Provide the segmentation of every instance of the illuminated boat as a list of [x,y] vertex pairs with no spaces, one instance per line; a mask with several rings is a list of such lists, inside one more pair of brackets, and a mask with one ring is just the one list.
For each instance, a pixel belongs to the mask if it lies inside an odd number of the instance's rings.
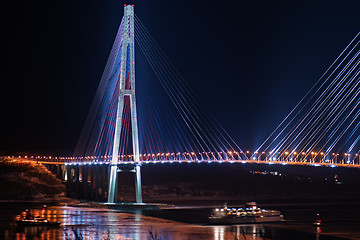
[[51,222],[46,219],[42,218],[35,217],[31,217],[29,218],[18,220],[16,222],[19,227],[34,226],[50,226],[55,227],[60,226],[61,223],[59,222]]
[[228,208],[225,204],[223,208],[219,208],[213,209],[212,214],[209,218],[210,223],[223,224],[241,224],[256,223],[279,222],[284,221],[283,215],[281,215],[281,212],[276,210],[269,210],[258,208],[255,202],[248,202],[245,208]]
[[316,216],[316,219],[314,223],[312,224],[316,226],[321,226],[322,224],[322,220],[321,222],[320,216],[318,213]]

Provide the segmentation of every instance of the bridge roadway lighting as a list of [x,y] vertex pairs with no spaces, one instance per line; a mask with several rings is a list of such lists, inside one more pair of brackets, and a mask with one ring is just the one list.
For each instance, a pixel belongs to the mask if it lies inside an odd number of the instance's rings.
[[284,152],[285,158],[284,156],[283,161],[289,161],[289,159],[290,155],[288,151],[286,151]]
[[295,152],[294,150],[293,155],[295,155],[294,159],[295,163],[297,161],[296,157],[298,156],[296,150]]
[[251,155],[249,150],[247,151],[246,152],[245,157],[247,158],[252,157],[247,155],[250,154]]
[[[240,159],[239,153],[236,151],[233,152],[235,155],[234,156],[234,160],[236,160]],[[237,159],[236,156],[235,156],[236,155],[237,155]]]
[[311,154],[310,163],[314,162],[314,157],[315,153],[313,152],[311,152]]
[[346,163],[350,164],[348,163],[350,163],[350,158],[351,154],[349,153],[344,153],[345,156],[344,157],[343,161],[342,161],[344,165],[345,161],[346,157],[347,157]]

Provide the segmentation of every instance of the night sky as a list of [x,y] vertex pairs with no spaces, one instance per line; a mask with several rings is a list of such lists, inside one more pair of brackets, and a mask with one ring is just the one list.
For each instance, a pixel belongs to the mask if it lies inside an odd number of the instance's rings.
[[[208,1],[154,1],[135,1],[135,12],[182,75],[242,149],[254,149],[264,140],[313,85],[346,46],[360,30],[360,1]],[[123,14],[123,1],[90,1],[12,1],[2,8],[2,59],[3,64],[0,100],[1,114],[0,141],[0,155],[27,152],[38,154],[72,155],[104,68]]]

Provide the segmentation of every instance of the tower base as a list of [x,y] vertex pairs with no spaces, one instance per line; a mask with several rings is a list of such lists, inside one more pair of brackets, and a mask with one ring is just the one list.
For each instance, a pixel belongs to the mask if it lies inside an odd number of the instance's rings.
[[109,178],[108,199],[108,203],[116,203],[117,201],[118,184],[117,183],[117,174],[120,172],[131,172],[135,173],[135,185],[136,203],[138,204],[142,204],[142,200],[141,181],[141,165],[139,164],[120,164],[116,165],[111,165],[109,171]]

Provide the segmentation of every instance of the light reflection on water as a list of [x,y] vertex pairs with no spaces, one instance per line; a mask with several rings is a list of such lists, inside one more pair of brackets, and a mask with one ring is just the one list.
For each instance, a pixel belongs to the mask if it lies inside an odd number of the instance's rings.
[[263,230],[261,225],[222,226],[204,226],[188,224],[146,216],[138,214],[124,213],[108,210],[68,207],[49,207],[44,210],[40,209],[33,209],[29,211],[33,216],[45,217],[51,221],[61,221],[61,226],[57,228],[39,227],[26,227],[22,229],[12,228],[5,231],[5,239],[78,239],[89,239],[124,240],[131,239],[135,240],[150,239],[160,239],[165,240],[170,239],[175,240],[202,239],[207,240],[246,239],[267,239],[259,236]]

